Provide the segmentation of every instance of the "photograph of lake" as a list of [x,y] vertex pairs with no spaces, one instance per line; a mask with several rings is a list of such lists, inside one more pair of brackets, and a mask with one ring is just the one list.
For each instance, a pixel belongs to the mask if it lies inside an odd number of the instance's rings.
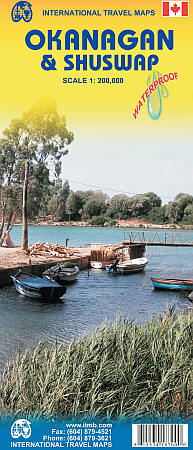
[[[177,311],[191,310],[191,303],[186,292],[158,291],[153,289],[151,277],[184,278],[193,278],[193,247],[181,247],[147,246],[147,252],[148,264],[143,272],[123,276],[119,275],[108,274],[105,270],[88,269],[80,271],[77,281],[67,287],[66,293],[59,302],[48,303],[24,297],[17,293],[13,285],[1,288],[0,293],[0,358],[1,370],[3,370],[6,361],[10,360],[18,350],[23,351],[26,347],[34,348],[40,341],[46,344],[61,343],[67,343],[73,338],[77,339],[82,335],[89,335],[106,320],[111,322],[117,314],[122,317],[130,316],[132,320],[143,323],[152,316],[156,317],[160,314],[164,314],[170,306],[175,306]],[[117,243],[123,240],[123,229],[117,228],[86,227],[40,226],[29,226],[29,245],[39,241],[65,245],[66,238],[69,238],[69,246],[82,247],[90,243]],[[21,226],[15,226],[10,235],[16,246],[20,244],[22,230]]]

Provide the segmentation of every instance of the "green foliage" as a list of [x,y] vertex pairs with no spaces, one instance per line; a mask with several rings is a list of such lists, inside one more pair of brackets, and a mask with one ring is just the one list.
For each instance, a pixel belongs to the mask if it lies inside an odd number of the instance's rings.
[[176,196],[174,201],[173,202],[169,202],[166,208],[166,217],[170,223],[173,222],[175,223],[180,222],[183,220],[184,212],[186,207],[193,204],[193,196],[186,194],[181,193]]
[[[49,176],[50,164],[52,168],[52,178],[58,178],[61,171],[61,159],[68,151],[68,145],[73,141],[73,133],[67,130],[65,117],[58,114],[55,102],[48,99],[37,104],[24,113],[21,118],[12,120],[8,128],[4,130],[3,137],[0,141],[0,186],[2,198],[4,197],[9,204],[11,198],[15,198],[15,206],[21,209],[21,191],[24,178],[24,171],[25,161],[29,159],[30,165],[29,200],[31,217],[36,215],[41,212],[41,205],[45,203],[47,194],[51,184]],[[18,185],[20,188],[18,192]]]
[[59,221],[63,221],[67,219],[66,206],[66,201],[70,193],[70,187],[68,181],[65,181],[63,185],[61,179],[57,179],[52,185],[49,191],[49,200],[47,206],[47,214],[53,215],[52,216],[53,220]]
[[108,218],[107,220],[108,226],[115,226],[117,222],[115,219],[110,219]]
[[122,219],[127,219],[130,214],[129,213],[130,198],[127,195],[123,194],[119,194],[112,197],[109,203],[109,207],[108,208],[107,213],[110,217],[114,218],[116,217]]
[[69,196],[68,196],[65,204],[66,210],[66,212],[69,218],[69,220],[71,220],[75,219],[79,217],[80,204],[79,197],[74,192],[70,192]]
[[97,216],[105,212],[107,207],[106,202],[107,195],[99,191],[94,191],[90,190],[88,191],[81,191],[71,192],[67,198],[66,203],[66,211],[69,217],[73,220],[90,220],[93,216]]
[[131,198],[124,194],[120,194],[115,196],[110,200],[108,209],[107,210],[107,215],[112,218],[128,219],[130,217],[140,218],[145,217],[152,208],[157,207],[161,207],[161,200],[154,192],[150,192],[146,194],[138,194],[132,197]]
[[176,223],[182,220],[183,214],[183,208],[178,201],[172,201],[174,202],[169,202],[166,207],[165,214],[168,221],[169,222],[171,223],[172,222]]
[[150,223],[163,224],[166,222],[165,212],[166,208],[166,205],[165,205],[161,207],[153,207],[148,213],[146,217],[147,221],[152,222]]
[[191,204],[187,206],[184,210],[183,223],[191,225],[193,225],[193,205]]
[[46,167],[44,163],[38,162],[37,164],[31,167],[31,177],[29,185],[28,194],[28,212],[29,218],[33,219],[35,215],[36,217],[40,213],[45,213],[46,215],[47,210],[46,205],[47,207],[48,201],[48,193],[50,189],[51,185],[49,178],[49,171],[47,167]]
[[189,194],[181,193],[180,193],[175,197],[175,201],[179,201],[185,205],[183,206],[187,206],[189,204],[193,203],[193,196]]
[[83,207],[83,210],[84,214],[91,218],[94,216],[98,216],[106,212],[107,207],[103,200],[99,199],[101,198],[95,198],[93,195],[93,197],[86,201],[86,202]]
[[65,220],[66,218],[66,211],[65,209],[66,205],[66,201],[70,192],[70,187],[68,181],[65,181],[63,185],[61,183],[61,187],[58,193],[60,200],[61,209],[60,210],[60,220]]
[[142,217],[144,216],[150,211],[151,207],[151,203],[149,198],[142,194],[138,194],[131,198],[131,208],[132,216],[135,217]]
[[162,203],[161,199],[158,195],[153,192],[149,192],[144,194],[143,193],[144,197],[148,198],[152,208],[157,207],[161,207],[161,203]]
[[100,216],[93,217],[91,221],[91,224],[97,226],[104,226],[104,223],[107,221],[106,216],[102,215],[98,215]]
[[191,416],[193,412],[192,400],[193,396],[193,349],[192,345],[193,327],[193,315],[181,315],[176,316],[171,309],[165,316],[150,320],[143,325],[132,322],[128,319],[116,319],[110,326],[106,323],[93,333],[92,337],[85,337],[65,345],[47,347],[42,345],[18,355],[7,367],[0,383],[0,394],[1,400],[0,409],[2,418],[6,415],[45,418],[49,417],[53,419],[59,417],[63,419],[82,418],[122,418],[129,419],[133,417],[158,417]]

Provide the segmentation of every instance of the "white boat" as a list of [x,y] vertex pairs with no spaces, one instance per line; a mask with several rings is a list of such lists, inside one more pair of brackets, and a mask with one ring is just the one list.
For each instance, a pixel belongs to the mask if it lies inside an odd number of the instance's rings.
[[115,260],[111,260],[107,261],[90,261],[90,266],[95,269],[107,269],[105,268],[111,264],[113,264]]
[[63,284],[75,281],[77,278],[79,271],[79,267],[74,264],[70,262],[66,262],[66,263],[53,266],[45,271],[43,274],[44,279],[53,280],[60,284]]
[[119,274],[125,274],[136,273],[144,270],[145,267],[148,263],[148,261],[146,257],[141,257],[143,258],[139,258],[128,260],[126,260],[122,262],[119,262],[115,261],[115,263],[108,266],[106,269],[108,273]]

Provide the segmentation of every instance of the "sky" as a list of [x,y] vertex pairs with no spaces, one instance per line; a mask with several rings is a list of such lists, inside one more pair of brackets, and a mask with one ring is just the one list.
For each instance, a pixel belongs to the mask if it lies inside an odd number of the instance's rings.
[[129,132],[123,132],[118,135],[116,130],[113,130],[109,127],[99,140],[94,138],[94,134],[91,129],[87,134],[81,131],[75,135],[75,140],[69,147],[69,154],[63,159],[63,168],[62,173],[63,179],[68,179],[73,190],[84,190],[89,189],[89,186],[84,186],[83,183],[101,188],[111,197],[120,191],[131,195],[137,193],[143,193],[151,191],[155,192],[160,195],[164,204],[173,199],[178,192],[185,192],[193,194],[192,180],[193,158],[192,139],[188,136],[184,136],[181,129],[174,128],[157,142],[156,135],[149,137],[149,133],[145,132],[136,140],[135,133]]
[[[0,127],[1,133],[13,118],[20,117],[23,112],[44,97],[48,96],[56,100],[59,112],[66,116],[68,128],[74,132],[75,140],[69,147],[69,154],[64,157],[62,169],[62,180],[68,179],[73,190],[82,189],[101,188],[110,196],[120,192],[131,194],[153,191],[162,197],[164,203],[173,199],[178,192],[185,192],[193,194],[192,178],[193,160],[192,118],[193,114],[192,61],[191,57],[193,42],[193,24],[191,8],[189,17],[166,18],[161,16],[161,1],[155,0],[144,1],[140,0],[100,1],[84,1],[80,7],[80,2],[73,0],[65,4],[60,0],[56,2],[41,0],[35,0],[32,3],[33,17],[31,22],[26,23],[22,20],[15,24],[11,19],[11,12],[14,2],[2,2],[0,22],[3,38],[1,51],[3,66],[1,73],[1,96]],[[147,104],[142,107],[136,121],[133,116],[133,112],[142,94],[147,88],[147,78],[153,74],[147,70],[131,71],[64,71],[63,56],[74,51],[52,50],[52,55],[56,60],[57,71],[44,71],[41,67],[42,56],[50,52],[47,47],[36,51],[29,49],[25,43],[25,37],[28,31],[35,29],[41,30],[47,36],[48,29],[65,31],[72,28],[80,32],[85,28],[91,31],[97,29],[101,32],[105,29],[113,29],[117,36],[122,30],[129,29],[135,30],[138,37],[143,29],[151,29],[156,34],[161,27],[166,33],[170,29],[174,29],[174,49],[170,51],[165,46],[162,51],[152,50],[141,51],[139,45],[129,53],[133,56],[142,53],[147,57],[154,52],[160,57],[155,70],[162,74],[178,72],[178,79],[165,84],[168,90],[168,98],[162,97],[162,112],[158,120],[152,120],[148,113]],[[42,16],[43,9],[74,9],[96,9],[101,13],[101,17],[74,17]],[[95,79],[95,83],[86,83],[63,84],[63,77]],[[131,16],[104,16],[103,9],[122,10],[130,10]],[[97,82],[100,77],[119,78],[123,77],[124,82],[117,84],[102,84]],[[155,16],[134,16],[135,9],[155,11]],[[125,54],[124,50],[117,48],[115,54]],[[101,52],[99,48],[98,53],[103,54],[115,53],[109,50]],[[77,51],[73,54],[88,52]],[[96,53],[91,49],[89,53]]]

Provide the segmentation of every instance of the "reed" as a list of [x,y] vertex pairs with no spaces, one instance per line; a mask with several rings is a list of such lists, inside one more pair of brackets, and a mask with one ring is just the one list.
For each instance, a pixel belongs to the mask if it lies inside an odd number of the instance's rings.
[[112,324],[105,323],[89,337],[80,338],[77,343],[74,339],[68,345],[52,346],[38,345],[33,352],[27,350],[22,354],[18,354],[13,362],[8,364],[0,384],[0,412],[2,416],[8,415],[38,417],[86,418],[90,417],[126,418],[157,415],[171,416],[176,414],[187,416],[193,413],[193,318],[192,314],[184,315],[178,315],[171,309],[164,317],[153,318],[144,324],[133,323],[130,319],[116,318]]

